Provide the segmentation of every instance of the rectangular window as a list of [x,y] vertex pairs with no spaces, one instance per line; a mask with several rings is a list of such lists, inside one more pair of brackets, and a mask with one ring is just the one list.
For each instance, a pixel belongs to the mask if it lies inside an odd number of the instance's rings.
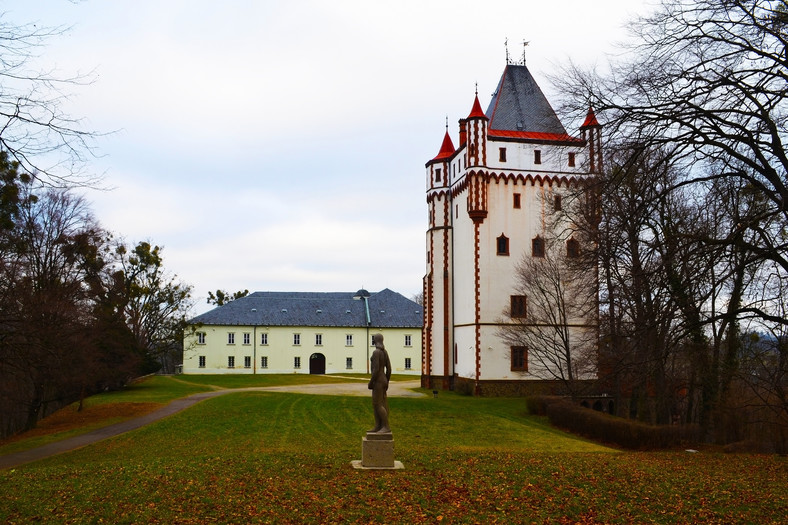
[[560,195],[555,195],[554,198],[554,211],[558,211],[562,210],[562,196]]
[[527,348],[520,346],[512,346],[511,349],[511,371],[528,371],[527,352]]
[[268,345],[268,334],[266,333],[262,333],[261,336],[261,345]]
[[293,345],[297,346],[300,345],[300,334],[296,333],[294,334],[293,335]]
[[234,339],[235,334],[231,332],[229,334],[228,332],[228,337],[227,344],[231,345],[235,344],[235,337]]
[[504,235],[500,235],[502,236],[498,237],[496,242],[497,248],[497,255],[501,255],[508,256],[509,254],[509,239]]
[[261,356],[261,368],[268,368],[268,357],[266,356]]
[[500,148],[499,149],[499,161],[502,162],[506,162],[506,148],[502,148],[504,147]]
[[353,346],[353,335],[351,334],[347,334],[346,337],[346,346]]
[[568,166],[571,167],[575,167],[575,153],[573,152],[569,152],[568,155]]
[[250,345],[251,336],[250,333],[243,333],[243,344],[246,345]]
[[197,332],[197,344],[204,345],[205,343],[205,335],[207,335],[203,332]]
[[252,360],[251,356],[245,356],[244,359],[244,368],[248,369],[251,368],[251,360]]
[[234,356],[228,356],[228,368],[234,368],[235,366],[235,360]]
[[534,164],[541,164],[541,151],[539,150],[534,150]]
[[410,335],[405,335],[405,343],[404,343],[406,347],[411,347],[412,345],[412,336]]
[[322,334],[315,334],[315,345],[318,346],[322,346]]
[[435,181],[437,182],[441,182],[441,170],[440,168],[436,168],[435,171]]
[[352,357],[347,357],[346,360],[346,369],[350,370],[353,368],[353,364],[352,361],[353,361]]
[[300,369],[301,367],[301,358],[299,357],[294,357],[294,368],[296,369]]
[[405,369],[407,370],[411,370],[412,366],[412,359],[408,357],[409,358],[405,358]]
[[519,193],[514,193],[513,198],[513,206],[516,210],[521,208],[521,194]]
[[544,257],[545,253],[545,246],[544,241],[541,237],[537,237],[532,240],[532,257]]
[[510,297],[511,302],[510,309],[512,318],[525,318],[527,314],[527,300],[526,296],[518,295],[514,295]]
[[198,359],[199,365],[198,363],[199,368],[205,368],[206,366],[206,356],[199,356]]

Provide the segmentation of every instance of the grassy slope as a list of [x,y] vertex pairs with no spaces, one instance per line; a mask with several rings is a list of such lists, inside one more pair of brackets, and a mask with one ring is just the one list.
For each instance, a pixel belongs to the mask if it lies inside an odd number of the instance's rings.
[[372,422],[367,398],[264,393],[239,393],[212,399],[149,427],[64,455],[0,473],[0,522],[148,522],[189,523],[220,522],[327,523],[367,522],[408,523],[614,522],[661,522],[780,523],[788,513],[788,461],[779,457],[673,453],[618,453],[553,430],[542,419],[524,416],[521,399],[484,399],[445,395],[437,399],[390,399],[397,457],[407,468],[397,472],[354,471],[348,462],[360,458],[361,435]]

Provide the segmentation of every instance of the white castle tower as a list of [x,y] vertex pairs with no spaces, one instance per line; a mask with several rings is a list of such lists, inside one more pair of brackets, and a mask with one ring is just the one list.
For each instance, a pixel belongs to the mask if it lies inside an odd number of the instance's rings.
[[568,134],[525,65],[510,64],[506,67],[486,112],[482,111],[477,93],[469,115],[459,121],[459,145],[456,149],[447,130],[438,155],[426,163],[429,226],[427,232],[427,266],[424,281],[424,315],[422,381],[423,387],[439,389],[470,388],[477,394],[511,392],[524,382],[545,382],[544,377],[528,374],[528,356],[518,356],[526,362],[514,366],[512,352],[499,335],[503,311],[516,307],[515,268],[524,256],[544,256],[547,217],[561,207],[562,196],[601,170],[601,127],[590,109],[579,138]]

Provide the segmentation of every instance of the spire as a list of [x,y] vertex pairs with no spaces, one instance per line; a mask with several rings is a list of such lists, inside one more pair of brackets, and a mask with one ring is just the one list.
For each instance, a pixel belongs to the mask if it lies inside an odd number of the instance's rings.
[[441,160],[450,157],[454,154],[455,150],[454,146],[447,129],[439,152],[437,156],[431,160]]
[[592,107],[589,106],[588,112],[584,122],[580,127],[580,129],[591,127],[596,127],[600,126],[600,125],[596,117]]
[[481,107],[478,97],[478,93],[477,91],[471,112],[468,116],[467,119],[474,118],[487,118]]

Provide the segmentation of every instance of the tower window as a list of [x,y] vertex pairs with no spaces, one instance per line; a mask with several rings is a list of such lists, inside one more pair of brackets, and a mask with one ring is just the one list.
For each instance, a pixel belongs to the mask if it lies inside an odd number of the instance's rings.
[[511,304],[510,307],[510,318],[525,318],[527,315],[527,300],[526,296],[518,295],[514,295],[510,297]]
[[534,150],[534,164],[541,164],[541,151],[539,150]]
[[502,162],[506,162],[506,148],[499,148],[499,161]]
[[568,166],[571,167],[575,167],[575,153],[573,152],[569,152],[568,155]]
[[509,256],[509,239],[503,234],[497,238],[497,255],[502,255]]
[[527,348],[522,346],[512,346],[511,349],[511,371],[528,371],[527,360]]
[[554,211],[558,211],[562,210],[562,196],[560,195],[555,195],[554,198]]
[[436,168],[435,171],[435,181],[437,182],[441,182],[441,170],[440,168]]
[[574,239],[569,239],[566,244],[567,252],[567,257],[574,258],[580,256],[580,245],[578,241]]
[[545,245],[544,240],[538,236],[532,240],[532,257],[544,257],[545,253]]
[[513,198],[513,206],[516,210],[521,208],[521,194],[519,193],[514,193]]

